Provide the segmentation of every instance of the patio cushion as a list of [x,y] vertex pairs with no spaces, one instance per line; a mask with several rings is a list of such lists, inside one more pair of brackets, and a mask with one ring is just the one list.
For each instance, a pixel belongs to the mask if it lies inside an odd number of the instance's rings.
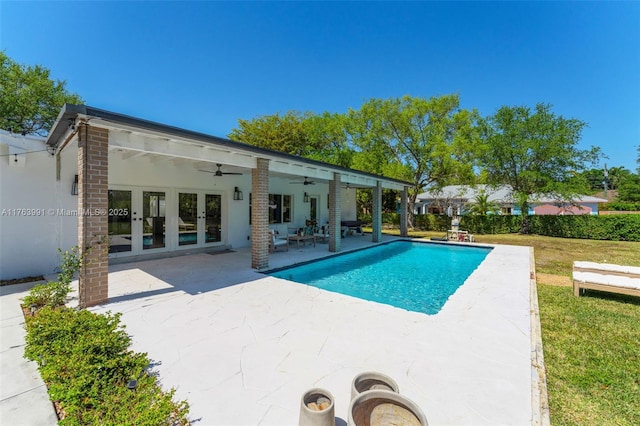
[[624,274],[629,274],[636,275],[640,276],[640,267],[636,267],[623,265],[619,265],[603,263],[590,262],[584,261],[574,261],[574,268],[584,269],[597,270],[605,272],[612,272]]
[[591,272],[587,272],[573,271],[573,279],[583,283],[592,283],[620,287],[635,289],[640,290],[640,278],[635,278],[617,275],[610,275]]

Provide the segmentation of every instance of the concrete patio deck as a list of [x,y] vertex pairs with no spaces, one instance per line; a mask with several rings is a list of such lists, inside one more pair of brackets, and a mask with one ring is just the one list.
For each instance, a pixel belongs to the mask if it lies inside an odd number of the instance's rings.
[[[352,377],[364,371],[378,371],[395,378],[401,393],[420,405],[431,425],[538,425],[540,416],[535,354],[537,337],[531,313],[537,311],[531,277],[531,253],[529,247],[497,246],[437,315],[425,315],[266,276],[250,268],[250,252],[246,250],[216,254],[199,254],[113,265],[109,267],[110,303],[91,309],[96,312],[120,312],[136,351],[149,353],[164,388],[177,388],[176,398],[188,400],[195,425],[295,425],[298,421],[300,398],[311,387],[327,388],[336,398],[337,426],[346,424]],[[326,243],[270,254],[270,266],[274,268],[329,255]],[[370,238],[355,236],[341,240],[343,251],[371,245]],[[394,237],[384,236],[386,242]]]
[[[532,379],[530,307],[530,250],[524,247],[497,246],[437,315],[430,316],[359,299],[260,274],[249,268],[250,253],[246,250],[215,255],[201,254],[110,266],[110,303],[93,309],[97,312],[121,312],[135,350],[147,352],[156,363],[163,386],[177,388],[176,398],[189,400],[192,418],[202,425],[297,425],[300,399],[305,390],[314,387],[326,388],[335,395],[337,423],[346,422],[351,381],[356,374],[371,370],[383,372],[398,381],[400,392],[421,406],[431,425],[532,425]],[[324,244],[271,254],[270,267],[282,266],[329,254]],[[354,236],[343,240],[343,250],[371,244],[369,238]]]

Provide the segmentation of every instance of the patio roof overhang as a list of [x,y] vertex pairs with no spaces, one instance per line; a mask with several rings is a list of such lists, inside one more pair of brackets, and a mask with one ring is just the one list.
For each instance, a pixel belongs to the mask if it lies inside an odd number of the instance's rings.
[[161,157],[172,161],[176,164],[191,164],[195,169],[209,168],[218,163],[226,166],[225,171],[245,171],[256,168],[257,158],[269,159],[269,173],[274,176],[287,177],[306,177],[319,181],[328,182],[333,179],[334,173],[340,173],[341,181],[355,188],[373,188],[379,182],[384,189],[402,190],[412,184],[407,182],[376,175],[259,147],[128,116],[87,106],[65,104],[47,138],[46,143],[59,149],[63,148],[65,143],[73,138],[82,122],[110,130],[109,151],[120,151],[122,160],[140,156]]

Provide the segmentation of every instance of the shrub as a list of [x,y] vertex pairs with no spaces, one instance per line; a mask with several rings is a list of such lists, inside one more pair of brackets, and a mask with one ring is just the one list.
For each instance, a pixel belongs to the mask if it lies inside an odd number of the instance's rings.
[[44,307],[44,306],[55,307],[64,305],[71,289],[71,285],[58,281],[56,282],[49,282],[45,284],[40,284],[33,287],[30,291],[28,295],[24,297],[23,304],[28,307],[33,307],[37,309]]
[[[640,215],[633,215],[608,215],[604,216],[592,215],[534,215],[528,216],[530,233],[546,236],[600,240],[629,241],[640,241]],[[503,234],[520,232],[522,217],[517,215],[466,215],[461,218],[460,227],[474,234]],[[420,230],[445,232],[450,226],[450,218],[445,215],[437,215],[428,214],[415,216],[414,226]]]
[[357,216],[357,220],[365,224],[371,224],[372,222],[372,216],[371,214],[359,213]]
[[612,210],[613,211],[640,211],[640,202],[629,202],[616,201],[608,203],[603,203],[599,205],[599,210],[602,211]]
[[431,231],[439,231],[444,232],[450,228],[450,218],[445,215],[424,214],[422,215],[414,215],[414,227],[422,230]]
[[76,274],[82,265],[83,257],[79,252],[79,248],[75,246],[69,250],[64,252],[60,249],[57,249],[61,257],[61,262],[58,268],[59,273],[58,276],[58,280],[63,283],[70,284]]
[[55,307],[64,305],[71,290],[71,282],[82,264],[82,258],[76,245],[69,250],[64,252],[58,248],[61,258],[61,262],[58,268],[58,281],[41,284],[34,286],[23,300],[23,304],[28,307],[32,307],[38,309],[46,306]]
[[514,233],[520,230],[522,219],[520,216],[506,215],[467,215],[462,217],[460,227],[474,234],[497,234]]
[[[60,425],[103,424],[146,424],[150,425],[171,424],[184,425],[189,423],[187,419],[188,405],[185,401],[173,402],[174,390],[164,394],[158,384],[155,377],[147,371],[150,362],[145,353],[135,353],[129,350],[130,339],[120,324],[120,314],[99,315],[85,310],[78,311],[64,307],[54,309],[46,306],[34,316],[27,319],[26,325],[27,331],[25,357],[38,362],[43,380],[47,383],[51,399],[59,403],[63,413]],[[138,381],[135,390],[128,389],[127,383],[133,379]]]
[[558,237],[603,240],[626,241],[640,241],[640,215],[610,215],[602,216],[590,215],[538,216],[529,216],[531,232],[535,234]]

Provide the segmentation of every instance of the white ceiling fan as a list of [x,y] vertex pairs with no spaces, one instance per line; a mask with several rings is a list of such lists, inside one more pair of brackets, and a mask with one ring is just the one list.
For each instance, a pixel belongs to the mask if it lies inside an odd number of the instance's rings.
[[311,180],[307,179],[309,178],[305,176],[304,179],[304,181],[300,182],[289,182],[292,184],[302,184],[306,186],[307,185],[315,185],[315,182]]
[[224,175],[242,175],[242,173],[234,172],[222,172],[221,168],[223,164],[216,164],[217,168],[217,170],[216,171],[204,170],[200,170],[198,171],[215,174],[213,176],[220,177]]

